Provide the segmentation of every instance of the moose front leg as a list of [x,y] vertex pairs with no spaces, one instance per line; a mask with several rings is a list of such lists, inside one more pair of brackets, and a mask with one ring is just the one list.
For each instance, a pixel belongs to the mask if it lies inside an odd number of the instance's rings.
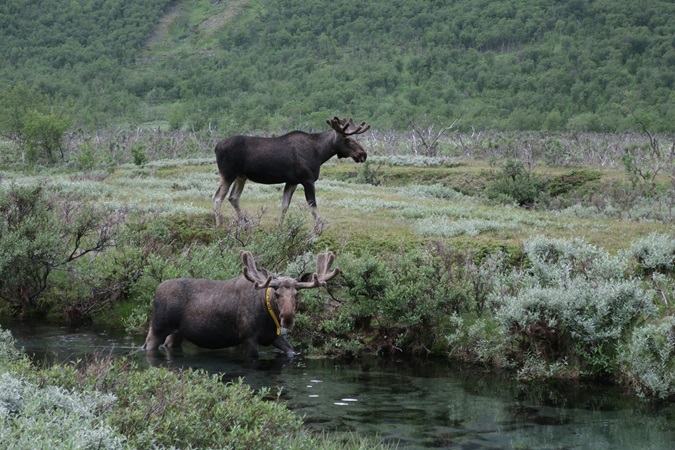
[[274,346],[284,352],[288,356],[294,356],[296,353],[294,349],[290,343],[286,339],[283,335],[278,335],[273,344]]
[[304,189],[306,201],[310,208],[314,219],[315,225],[318,223],[319,218],[317,210],[317,207],[315,195],[315,187],[313,182],[307,182],[302,184]]

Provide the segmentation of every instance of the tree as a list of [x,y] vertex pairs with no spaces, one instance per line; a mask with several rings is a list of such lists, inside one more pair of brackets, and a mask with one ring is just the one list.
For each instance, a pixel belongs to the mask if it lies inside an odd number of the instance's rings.
[[26,150],[26,155],[29,162],[37,162],[40,158],[40,156],[44,156],[49,164],[54,163],[54,155],[58,150],[62,160],[64,159],[63,146],[63,136],[70,126],[70,120],[60,115],[51,113],[43,113],[36,111],[30,111],[26,117],[24,125],[24,139]]
[[13,142],[21,149],[21,162],[36,162],[44,156],[49,164],[54,163],[54,155],[58,150],[63,160],[63,136],[70,126],[71,122],[70,118],[59,112],[55,112],[47,97],[34,88],[22,83],[9,89],[0,98],[0,134]]
[[21,154],[21,163],[25,162],[25,122],[29,112],[35,110],[39,105],[44,104],[44,98],[38,91],[23,82],[4,91],[0,98],[0,135],[15,143],[20,148]]

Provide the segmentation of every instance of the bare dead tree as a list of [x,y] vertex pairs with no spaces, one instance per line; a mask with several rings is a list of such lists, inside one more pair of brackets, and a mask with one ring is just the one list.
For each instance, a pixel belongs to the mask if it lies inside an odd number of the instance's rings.
[[416,155],[428,156],[433,157],[438,155],[438,148],[439,140],[446,131],[453,129],[455,125],[460,121],[457,119],[449,126],[445,126],[441,123],[441,128],[435,131],[434,132],[435,124],[433,123],[425,128],[417,125],[411,119],[410,124],[413,131],[412,139],[413,141],[413,153]]

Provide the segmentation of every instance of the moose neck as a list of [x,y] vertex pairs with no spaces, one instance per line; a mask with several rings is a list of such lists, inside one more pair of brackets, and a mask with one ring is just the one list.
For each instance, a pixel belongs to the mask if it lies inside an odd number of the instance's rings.
[[318,155],[320,159],[322,164],[324,163],[337,154],[338,150],[337,151],[336,141],[338,138],[334,130],[328,131],[316,134],[317,140],[320,144],[316,147]]
[[280,317],[280,313],[279,309],[276,304],[274,291],[272,288],[267,288],[265,291],[265,307],[268,313],[272,319],[275,325],[276,329],[276,333],[278,336],[281,332]]

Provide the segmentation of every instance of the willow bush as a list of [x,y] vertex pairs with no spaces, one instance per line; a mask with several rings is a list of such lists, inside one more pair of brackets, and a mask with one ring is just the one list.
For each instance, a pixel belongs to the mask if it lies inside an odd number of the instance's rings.
[[176,371],[165,368],[141,370],[124,359],[95,358],[80,365],[61,364],[42,369],[33,368],[16,346],[10,333],[0,328],[0,441],[6,449],[52,449],[215,448],[305,449],[329,447],[332,443],[328,438],[320,445],[302,429],[302,419],[279,402],[270,400],[268,391],[255,392],[241,381],[229,383],[222,382],[219,376],[193,370]]
[[532,375],[526,366],[547,365],[569,366],[565,369],[577,376],[604,376],[612,374],[617,364],[617,347],[626,337],[633,326],[655,314],[656,310],[653,300],[655,294],[644,288],[641,281],[626,275],[627,262],[620,256],[614,256],[578,240],[555,240],[540,238],[525,244],[525,250],[530,266],[525,272],[515,271],[491,297],[497,321],[510,337],[513,345],[513,356],[521,367],[523,374]]
[[636,328],[627,343],[622,346],[621,361],[625,375],[635,388],[638,394],[645,397],[655,397],[666,400],[675,398],[675,316],[669,316],[656,323],[652,323]]

